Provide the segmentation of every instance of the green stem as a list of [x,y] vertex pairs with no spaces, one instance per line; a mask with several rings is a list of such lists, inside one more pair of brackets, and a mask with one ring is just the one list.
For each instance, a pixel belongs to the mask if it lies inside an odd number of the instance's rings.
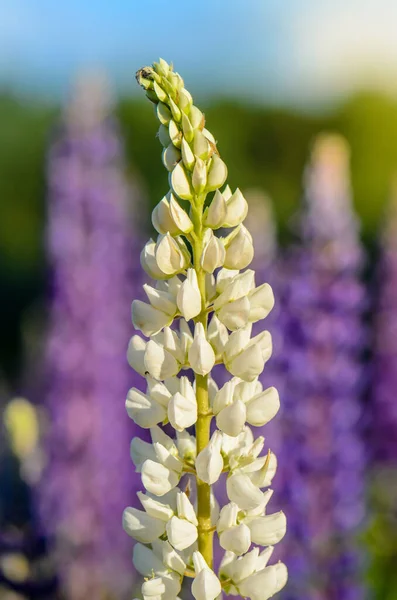
[[[213,531],[211,525],[211,507],[210,500],[211,486],[197,478],[197,506],[198,528],[198,548],[208,565],[212,568],[213,558]],[[200,261],[203,249],[203,226],[202,222],[204,198],[198,196],[192,204],[192,217],[195,235],[193,246],[194,267],[196,272],[202,300],[202,310],[196,321],[202,323],[205,331],[207,330],[207,322],[205,273],[200,266]],[[210,430],[211,416],[208,393],[208,375],[204,376],[196,374],[196,395],[198,411],[198,416],[196,426],[196,445],[197,455],[208,445],[210,438]]]

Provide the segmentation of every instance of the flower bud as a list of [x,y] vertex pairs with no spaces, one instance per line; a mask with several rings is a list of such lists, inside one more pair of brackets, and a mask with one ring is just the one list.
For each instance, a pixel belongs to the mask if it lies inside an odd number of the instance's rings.
[[269,314],[272,309],[274,305],[274,297],[272,289],[270,285],[265,283],[250,292],[249,297],[250,307],[249,322],[255,322],[265,318]]
[[173,98],[169,98],[169,104],[172,114],[173,117],[176,122],[179,122],[181,119],[181,112],[179,108],[176,104],[172,99]]
[[177,431],[182,431],[196,423],[197,419],[197,404],[194,399],[193,403],[189,397],[184,397],[181,393],[177,392],[170,400],[168,406],[168,418],[173,428]]
[[168,97],[166,93],[162,87],[155,81],[154,82],[153,89],[159,101],[163,102],[167,102],[168,101]]
[[164,148],[168,147],[171,143],[171,140],[168,127],[164,125],[160,125],[158,132],[158,137],[160,142]]
[[185,166],[185,167],[191,171],[194,165],[195,161],[195,157],[188,143],[184,137],[181,144],[181,149],[182,159]]
[[246,403],[247,417],[247,422],[254,426],[262,427],[275,417],[280,407],[279,395],[277,391],[274,387],[270,387],[263,392],[253,397]]
[[163,535],[166,529],[166,525],[164,521],[154,519],[149,515],[144,512],[129,506],[123,513],[123,528],[125,532],[139,542],[146,544],[152,542],[162,535]]
[[215,352],[217,358],[221,356],[223,352],[229,337],[227,330],[224,324],[220,322],[218,318],[214,314],[208,327],[207,337]]
[[185,200],[192,200],[193,194],[190,183],[189,178],[184,168],[180,162],[178,162],[171,174],[171,185],[176,195]]
[[231,197],[227,200],[226,204],[227,208],[227,212],[225,220],[223,224],[224,227],[234,227],[242,223],[247,216],[248,208],[248,204],[246,200],[239,189],[238,187]]
[[205,222],[206,226],[213,229],[217,229],[223,225],[226,215],[226,203],[221,192],[217,190],[211,203],[207,211],[205,218]]
[[215,431],[209,443],[198,455],[195,462],[197,475],[201,480],[210,485],[214,484],[218,480],[223,469],[223,459],[220,452],[222,443],[222,435],[220,431]]
[[232,232],[232,234],[225,239],[226,254],[224,264],[225,267],[231,269],[243,269],[249,265],[253,258],[254,254],[254,250],[251,236],[246,228],[241,224],[239,228]]
[[192,125],[193,129],[201,129],[204,124],[205,121],[203,113],[195,106],[193,104],[190,111],[190,121]]
[[169,543],[177,550],[181,551],[191,546],[197,540],[198,534],[197,527],[185,519],[181,519],[175,516],[173,516],[166,526],[166,530]]
[[207,182],[207,192],[214,191],[223,185],[227,177],[227,168],[225,164],[221,158],[215,153],[212,157],[209,168]]
[[156,248],[156,244],[151,238],[146,244],[143,249],[141,253],[140,258],[141,266],[150,277],[154,279],[164,279],[168,277],[160,268],[157,263],[155,252]]
[[162,161],[164,165],[169,172],[172,172],[177,164],[181,159],[181,152],[171,143],[168,147],[163,149],[162,156]]
[[182,136],[183,138],[182,133],[173,119],[169,123],[168,128],[169,136],[172,143],[177,147],[175,148],[181,148]]
[[203,376],[208,374],[214,366],[215,360],[215,355],[211,345],[206,338],[204,328],[202,323],[196,323],[193,342],[188,353],[189,363],[194,372]]
[[205,162],[201,159],[197,158],[193,171],[192,178],[192,184],[196,194],[201,194],[204,190],[206,185],[207,177],[207,173],[206,166]]
[[201,266],[203,270],[209,273],[213,273],[216,268],[222,266],[224,262],[225,258],[225,249],[221,240],[215,237],[212,230],[208,229],[205,233],[204,240],[204,247],[201,259]]
[[182,284],[178,292],[177,299],[177,305],[179,310],[185,319],[187,321],[197,316],[201,312],[202,304],[201,296],[198,284],[196,272],[194,269],[187,269],[187,276],[185,280]]
[[185,113],[189,112],[192,105],[193,100],[191,94],[184,88],[182,88],[179,92],[179,104],[181,108]]
[[221,583],[213,571],[209,567],[200,552],[193,552],[193,559],[196,575],[191,588],[195,600],[216,600],[222,591]]
[[168,107],[167,105],[162,102],[159,102],[156,106],[156,113],[159,120],[162,125],[168,125],[172,117],[171,112]]
[[170,205],[167,197],[163,197],[161,201],[155,207],[152,212],[152,223],[155,229],[161,234],[165,234],[168,232],[172,235],[180,234],[181,233],[172,218],[170,210]]
[[162,272],[168,275],[174,275],[184,270],[188,264],[186,257],[177,240],[175,239],[168,232],[164,235],[160,235],[156,244],[155,257],[158,266]]
[[166,412],[165,408],[154,401],[151,397],[147,396],[135,388],[131,388],[128,393],[126,401],[126,408],[128,415],[139,427],[146,428],[150,428],[165,420]]
[[187,234],[191,232],[194,226],[190,218],[186,212],[179,204],[170,192],[170,213],[173,220],[180,233],[181,232]]
[[182,127],[183,135],[187,142],[190,143],[193,141],[194,133],[194,129],[188,117],[185,113],[182,113]]
[[208,141],[204,134],[197,128],[194,133],[194,140],[193,145],[194,155],[204,160],[208,159],[210,155],[210,146]]

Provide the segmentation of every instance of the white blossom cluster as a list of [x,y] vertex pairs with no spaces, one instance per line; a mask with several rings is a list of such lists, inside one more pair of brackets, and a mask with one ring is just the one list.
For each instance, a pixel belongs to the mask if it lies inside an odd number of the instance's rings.
[[[258,379],[272,351],[271,335],[266,330],[251,338],[252,324],[267,316],[274,304],[273,292],[267,283],[256,286],[254,271],[247,268],[253,257],[252,238],[243,223],[248,211],[247,202],[238,188],[233,193],[226,184],[227,168],[218,153],[215,140],[205,126],[204,116],[195,105],[180,76],[161,58],[159,62],[138,72],[137,79],[154,103],[160,124],[159,139],[163,146],[163,163],[170,173],[170,191],[153,210],[152,221],[158,235],[157,240],[149,240],[142,251],[141,264],[155,284],[143,285],[148,301],[133,300],[132,323],[147,339],[134,334],[128,346],[128,361],[135,370],[147,379],[145,394],[134,387],[128,393],[126,404],[128,414],[140,427],[150,429],[152,444],[135,437],[131,444],[131,456],[146,491],[137,493],[143,509],[127,508],[123,516],[123,527],[136,541],[133,556],[134,566],[145,578],[142,588],[143,600],[177,600],[184,577],[192,577],[192,594],[196,600],[215,600],[225,593],[255,600],[266,600],[283,588],[288,577],[285,564],[267,565],[274,545],[282,539],[287,528],[284,512],[267,513],[267,505],[272,495],[270,486],[278,465],[273,452],[263,453],[264,437],[255,438],[249,426],[262,427],[275,416],[279,408],[279,397],[275,388],[264,389]],[[220,509],[211,488],[201,498],[197,488],[215,485],[222,473],[227,473],[226,488],[229,503]],[[217,575],[212,568],[212,537],[215,530],[225,553]],[[222,362],[233,377],[219,389],[211,376],[212,368]],[[175,439],[166,434],[161,427],[169,422],[175,431]],[[194,371],[196,381],[192,383],[182,370]],[[208,443],[200,448],[200,443],[207,431]],[[215,422],[211,430],[204,424],[209,419]],[[190,202],[190,210],[181,205],[180,200]],[[195,427],[195,436],[187,430]]]

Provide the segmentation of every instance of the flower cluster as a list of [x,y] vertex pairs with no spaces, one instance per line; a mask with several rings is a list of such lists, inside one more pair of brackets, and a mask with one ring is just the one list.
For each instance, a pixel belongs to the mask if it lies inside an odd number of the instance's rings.
[[[144,287],[148,302],[136,300],[132,305],[132,323],[148,340],[138,335],[132,336],[128,349],[128,362],[148,383],[144,394],[134,387],[128,392],[126,407],[129,415],[139,426],[150,429],[152,444],[135,437],[131,444],[131,456],[147,492],[138,494],[143,510],[130,507],[124,510],[123,525],[126,532],[138,541],[134,549],[134,566],[146,579],[142,586],[144,600],[175,600],[180,591],[183,577],[192,577],[192,594],[196,600],[214,600],[223,592],[257,600],[269,599],[285,585],[288,573],[283,563],[267,566],[274,544],[282,539],[287,528],[284,512],[268,513],[266,508],[273,491],[269,488],[277,467],[276,457],[270,450],[263,455],[264,437],[255,439],[249,425],[261,427],[273,418],[279,409],[279,397],[274,387],[264,390],[258,378],[271,354],[272,344],[270,333],[264,330],[251,338],[252,324],[267,316],[275,302],[269,284],[256,285],[254,272],[248,268],[254,253],[251,235],[243,224],[248,210],[247,202],[239,189],[232,192],[226,184],[227,169],[219,154],[215,139],[205,127],[205,116],[195,105],[180,76],[163,60],[137,72],[137,79],[154,105],[160,124],[159,139],[163,147],[163,162],[170,174],[170,190],[153,211],[152,222],[158,234],[157,240],[149,240],[141,253],[141,265],[155,283]],[[211,486],[218,481],[222,473],[227,473],[226,489],[229,502],[220,510]],[[233,377],[219,389],[210,374],[216,364],[224,364]],[[213,569],[213,535],[216,530],[225,553],[217,575]],[[176,432],[174,439],[161,427],[169,423]],[[187,430],[193,425],[196,431],[194,436]],[[267,547],[262,552],[252,543]],[[217,427],[210,428],[214,417]],[[194,384],[189,374],[194,372]]]

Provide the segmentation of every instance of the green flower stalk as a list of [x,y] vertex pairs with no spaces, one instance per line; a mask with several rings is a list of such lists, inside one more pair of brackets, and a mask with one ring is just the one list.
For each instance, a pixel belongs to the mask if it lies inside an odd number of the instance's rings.
[[[146,394],[133,387],[128,393],[126,404],[128,414],[140,426],[151,430],[152,445],[134,437],[131,446],[132,457],[147,493],[138,493],[144,512],[130,507],[123,512],[123,527],[138,542],[134,548],[134,565],[146,579],[142,587],[143,599],[176,600],[184,577],[193,577],[192,592],[196,600],[214,600],[223,593],[259,600],[270,598],[286,584],[287,570],[282,563],[266,566],[274,546],[286,533],[285,513],[265,513],[273,490],[268,489],[276,470],[276,458],[270,450],[262,455],[264,437],[255,439],[249,426],[262,427],[274,417],[279,408],[278,394],[274,388],[263,390],[258,378],[271,354],[271,336],[266,330],[251,338],[252,324],[266,317],[275,303],[271,287],[266,283],[255,287],[255,272],[248,268],[254,253],[251,235],[243,224],[249,207],[239,188],[233,194],[228,185],[220,192],[227,179],[227,168],[220,156],[215,139],[205,126],[205,116],[195,105],[180,76],[163,59],[158,62],[137,72],[137,80],[153,103],[160,123],[159,139],[163,147],[162,161],[170,174],[170,190],[153,211],[152,222],[159,235],[156,241],[150,239],[141,253],[141,265],[156,284],[143,286],[150,303],[134,300],[132,307],[132,323],[148,340],[134,334],[128,348],[128,363],[147,380]],[[211,488],[225,471],[227,475],[226,489],[229,501],[220,511]],[[219,390],[211,376],[213,367],[222,362],[233,377]],[[225,553],[217,576],[213,570],[213,537],[216,530]],[[175,429],[176,439],[166,435],[159,425],[168,423]],[[195,383],[178,374],[185,369],[194,370]],[[179,201],[187,201],[190,210],[184,209]],[[266,546],[262,552],[256,545],[249,551],[251,544]],[[223,237],[213,232],[229,230]],[[184,492],[177,487],[183,477]],[[194,425],[195,437],[187,431]],[[217,426],[211,436],[213,418]]]

